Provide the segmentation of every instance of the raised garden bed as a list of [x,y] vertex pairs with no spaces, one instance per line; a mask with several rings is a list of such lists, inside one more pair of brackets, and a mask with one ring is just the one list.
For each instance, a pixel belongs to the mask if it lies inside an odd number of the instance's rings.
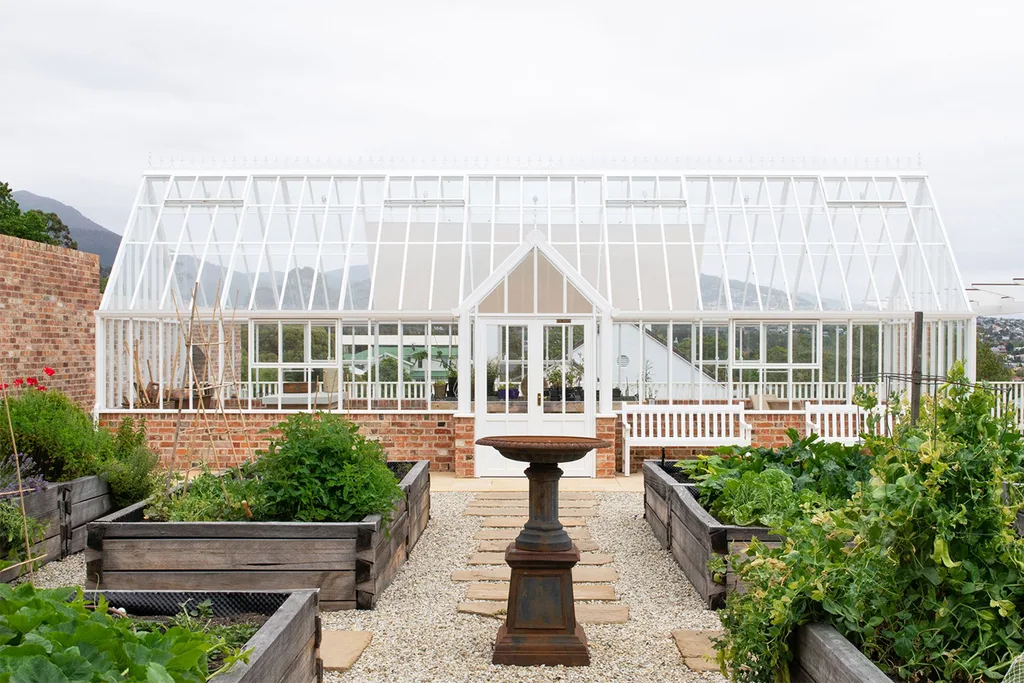
[[372,609],[421,536],[429,518],[429,460],[412,463],[388,463],[392,468],[409,468],[399,483],[406,497],[397,504],[390,525],[383,525],[380,515],[369,515],[359,522],[341,523],[273,522],[144,522],[145,503],[135,504],[89,524],[87,546],[87,584],[101,589],[216,590],[242,590],[265,591],[320,588],[320,607],[325,610]]
[[[172,616],[180,612],[183,604],[191,609],[209,599],[213,617],[233,617],[246,614],[261,614],[269,617],[259,630],[246,644],[246,648],[254,648],[247,663],[240,662],[229,671],[214,678],[220,683],[310,683],[322,681],[323,674],[319,651],[321,634],[317,591],[301,590],[290,592],[204,592],[182,591],[133,591],[100,590],[112,607],[124,608],[128,614],[138,617]],[[88,597],[98,595],[86,592]]]
[[[85,546],[87,523],[110,513],[113,507],[108,483],[97,476],[87,476],[67,482],[51,484],[46,490],[25,494],[24,499],[26,515],[46,524],[44,539],[32,547],[33,556],[42,556],[40,564],[62,559],[75,552],[83,550]],[[22,565],[0,570],[0,582],[6,583],[28,572],[28,565]],[[19,496],[5,496],[2,500],[20,506]],[[8,549],[4,541],[0,541],[0,553],[6,555]]]
[[[745,527],[721,523],[700,504],[696,486],[677,479],[674,471],[675,461],[666,461],[664,469],[660,461],[648,460],[643,463],[645,494],[645,516],[663,548],[668,549],[709,608],[717,609],[723,606],[728,593],[736,589],[736,576],[732,571],[730,557],[756,538],[769,543],[782,540],[777,536],[772,535],[766,527],[754,526]],[[719,559],[724,567],[714,576],[708,564]]]
[[790,665],[790,674],[792,683],[892,683],[892,679],[885,674],[841,634],[828,624],[817,623],[798,627],[794,635],[794,658]]

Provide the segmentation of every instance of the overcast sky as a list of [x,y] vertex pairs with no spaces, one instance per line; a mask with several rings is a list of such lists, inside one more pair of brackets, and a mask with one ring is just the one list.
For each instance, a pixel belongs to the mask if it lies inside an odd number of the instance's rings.
[[966,281],[1024,276],[1022,221],[1024,65],[1024,2],[855,2],[500,2],[300,2],[7,0],[0,7],[0,181],[68,203],[110,229],[122,233],[142,170],[162,157],[546,156],[882,157],[922,158]]

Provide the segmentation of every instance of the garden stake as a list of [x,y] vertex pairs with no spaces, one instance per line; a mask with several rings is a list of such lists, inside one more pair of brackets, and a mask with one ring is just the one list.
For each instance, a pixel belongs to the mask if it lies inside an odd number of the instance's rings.
[[33,558],[31,550],[31,541],[28,530],[27,523],[27,515],[25,507],[23,487],[20,466],[20,459],[16,442],[12,419],[10,412],[9,401],[5,381],[4,384],[3,393],[5,410],[10,434],[17,478],[18,492],[22,517],[24,540],[25,541],[27,562],[29,563],[29,572],[30,582],[34,582],[34,576],[33,559],[39,558]]

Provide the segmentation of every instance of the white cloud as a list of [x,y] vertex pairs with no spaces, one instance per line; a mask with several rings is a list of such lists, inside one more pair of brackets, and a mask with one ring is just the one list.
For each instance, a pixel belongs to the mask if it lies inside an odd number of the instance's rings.
[[1023,274],[1014,255],[1022,210],[1016,201],[1024,136],[1018,123],[1024,80],[1024,45],[1018,36],[1024,9],[1016,3],[869,2],[849,3],[540,2],[494,3],[464,2],[201,2],[19,2],[6,9],[0,27],[0,62],[6,66],[0,113],[0,179],[72,204],[114,230],[121,230],[148,156],[454,156],[547,156],[906,157],[922,153],[967,280]]

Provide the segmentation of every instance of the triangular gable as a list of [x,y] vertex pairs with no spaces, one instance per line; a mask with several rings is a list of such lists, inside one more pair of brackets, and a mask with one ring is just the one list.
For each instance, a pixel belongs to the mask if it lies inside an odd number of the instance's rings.
[[474,310],[489,295],[535,250],[544,256],[566,279],[574,287],[600,312],[609,312],[611,307],[607,300],[549,243],[540,231],[534,230],[526,236],[525,241],[516,248],[462,303],[460,307],[453,310],[456,315]]

